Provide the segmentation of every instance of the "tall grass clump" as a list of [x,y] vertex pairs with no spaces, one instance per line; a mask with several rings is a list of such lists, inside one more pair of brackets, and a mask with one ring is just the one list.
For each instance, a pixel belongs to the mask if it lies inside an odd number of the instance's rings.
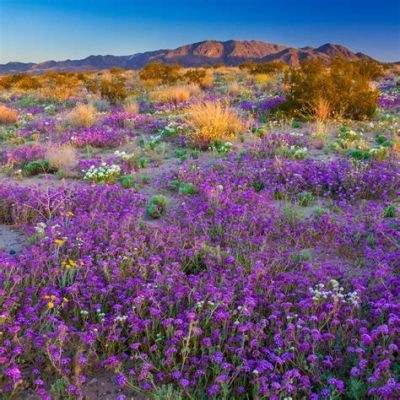
[[187,102],[191,97],[196,95],[199,93],[199,89],[198,85],[192,84],[188,85],[182,85],[170,87],[164,87],[154,90],[151,94],[151,99],[156,102],[178,104],[183,102]]
[[138,114],[139,112],[139,105],[136,101],[131,99],[127,99],[125,102],[124,107],[124,111],[130,114]]
[[75,108],[66,116],[66,120],[67,124],[77,128],[84,127],[88,128],[92,126],[96,123],[98,119],[96,113],[96,108],[91,104],[77,104]]
[[212,141],[217,141],[234,138],[239,134],[243,127],[243,125],[238,115],[230,108],[222,102],[205,101],[193,104],[189,106],[187,111],[186,122],[190,128],[188,135],[195,145],[201,148],[207,148]]
[[11,109],[8,107],[4,105],[0,104],[0,124],[10,124],[15,123],[18,119],[18,114],[16,110]]

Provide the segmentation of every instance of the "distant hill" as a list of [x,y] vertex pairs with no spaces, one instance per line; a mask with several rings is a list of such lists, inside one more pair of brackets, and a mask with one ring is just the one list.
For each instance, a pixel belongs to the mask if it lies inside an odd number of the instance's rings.
[[56,70],[78,71],[107,69],[115,67],[127,69],[138,69],[150,62],[158,60],[167,63],[178,63],[186,67],[194,67],[208,64],[209,65],[222,64],[234,66],[246,61],[255,61],[264,62],[281,60],[290,65],[298,65],[301,61],[318,58],[326,62],[340,55],[348,60],[356,60],[369,57],[362,53],[355,53],[343,46],[328,43],[316,48],[309,47],[293,48],[282,45],[253,40],[249,41],[230,40],[226,41],[207,40],[202,42],[190,44],[173,49],[166,49],[134,54],[129,56],[93,55],[83,59],[77,60],[54,61],[52,60],[40,63],[28,63],[12,62],[5,64],[0,64],[0,74],[20,72],[39,73]]

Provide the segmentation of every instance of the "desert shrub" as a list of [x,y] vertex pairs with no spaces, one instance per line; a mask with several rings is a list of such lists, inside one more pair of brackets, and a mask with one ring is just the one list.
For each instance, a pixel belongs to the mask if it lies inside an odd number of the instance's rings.
[[212,141],[219,141],[236,137],[239,134],[243,127],[242,123],[238,115],[230,108],[226,105],[220,102],[205,101],[193,104],[188,107],[186,121],[191,129],[188,133],[189,137],[195,145],[201,148],[207,148]]
[[4,105],[0,104],[0,124],[10,124],[15,123],[18,119],[18,112]]
[[13,87],[17,87],[20,82],[27,78],[29,78],[29,75],[25,73],[16,73],[10,75],[4,76],[0,78],[0,86],[5,89],[9,89]]
[[199,87],[193,84],[191,85],[182,85],[171,87],[159,88],[152,92],[150,96],[153,101],[164,103],[170,103],[177,104],[188,101],[192,96],[198,94],[199,90]]
[[330,114],[336,116],[342,116],[355,119],[363,119],[372,116],[376,108],[379,92],[370,86],[370,73],[365,72],[361,64],[347,62],[342,59],[336,59],[331,62],[329,66],[324,65],[321,60],[313,60],[302,63],[300,67],[292,68],[285,74],[285,82],[289,88],[287,92],[287,100],[282,106],[296,115],[313,115],[314,111],[323,98],[329,106]]
[[126,99],[128,94],[125,87],[125,83],[126,79],[118,75],[116,75],[109,78],[103,79],[100,84],[100,93],[102,97],[107,100],[112,104],[116,104],[121,102]]
[[164,213],[166,209],[167,204],[167,200],[165,196],[161,195],[154,195],[156,196],[152,196],[148,202],[146,210],[147,215],[154,219],[156,219],[161,218]]
[[130,114],[138,114],[139,112],[139,105],[135,100],[131,99],[128,99],[124,104],[124,111]]
[[375,80],[384,76],[384,69],[382,65],[375,61],[365,58],[367,59],[362,59],[354,62],[355,65],[358,70],[359,73],[367,79],[371,80]]
[[28,176],[33,176],[38,175],[44,173],[52,173],[56,171],[55,169],[51,167],[49,161],[47,160],[40,160],[36,161],[33,161],[28,163],[23,166],[22,171],[23,175]]
[[50,167],[58,170],[60,169],[67,170],[72,168],[76,166],[78,162],[78,158],[76,148],[69,144],[50,144],[47,148],[45,155],[46,160],[48,160]]
[[0,86],[4,89],[10,89],[11,87],[15,87],[20,89],[25,90],[37,89],[41,87],[41,85],[38,78],[37,78],[25,73],[16,73],[18,74],[8,75],[0,78]]
[[66,120],[67,123],[75,127],[84,127],[88,128],[94,125],[97,121],[96,109],[93,105],[89,104],[77,104],[75,108],[67,115]]
[[213,70],[207,70],[205,77],[201,80],[200,85],[201,88],[204,89],[209,89],[213,86],[214,82],[214,75],[212,71]]
[[27,74],[20,80],[19,80],[15,86],[23,90],[32,90],[37,89],[41,87],[41,85],[38,79]]
[[281,61],[275,61],[260,63],[248,61],[243,63],[239,65],[239,69],[246,70],[253,74],[269,74],[274,73],[281,72],[288,68],[288,66],[285,62]]
[[139,76],[141,80],[148,81],[160,81],[165,84],[172,83],[176,82],[179,78],[179,72],[181,68],[178,64],[165,64],[161,62],[157,61],[156,62],[152,62],[148,64],[140,71]]
[[182,79],[188,83],[192,83],[199,84],[205,79],[206,75],[206,71],[203,69],[190,69],[183,74]]

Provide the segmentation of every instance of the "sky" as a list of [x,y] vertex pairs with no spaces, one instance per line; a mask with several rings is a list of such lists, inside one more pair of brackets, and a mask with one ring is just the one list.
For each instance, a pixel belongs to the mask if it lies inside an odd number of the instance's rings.
[[138,0],[35,0],[0,0],[0,64],[11,61],[36,62],[51,60],[79,59],[94,54],[130,55],[138,52],[168,48],[209,39],[222,40],[259,40],[296,47],[312,46],[316,47],[328,42],[344,45],[354,51],[361,51],[381,61],[400,61],[400,0],[394,0],[273,0],[188,0],[184,1]]

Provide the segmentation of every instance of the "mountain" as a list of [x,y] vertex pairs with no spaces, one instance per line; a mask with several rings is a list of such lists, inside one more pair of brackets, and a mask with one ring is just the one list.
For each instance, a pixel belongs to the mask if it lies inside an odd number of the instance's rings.
[[14,73],[18,72],[41,73],[53,70],[61,70],[76,71],[108,69],[115,67],[127,69],[138,69],[152,61],[161,61],[167,63],[178,63],[185,67],[194,67],[204,65],[224,64],[234,66],[246,61],[266,62],[271,61],[283,61],[290,65],[298,65],[301,61],[318,58],[326,62],[338,56],[343,57],[348,60],[356,60],[370,57],[361,53],[355,53],[343,46],[328,43],[316,48],[309,47],[297,48],[254,40],[248,41],[231,40],[223,41],[208,40],[201,42],[190,44],[173,49],[165,49],[134,54],[129,56],[93,55],[80,60],[50,61],[39,63],[26,63],[12,62],[5,64],[0,64],[0,74]]

